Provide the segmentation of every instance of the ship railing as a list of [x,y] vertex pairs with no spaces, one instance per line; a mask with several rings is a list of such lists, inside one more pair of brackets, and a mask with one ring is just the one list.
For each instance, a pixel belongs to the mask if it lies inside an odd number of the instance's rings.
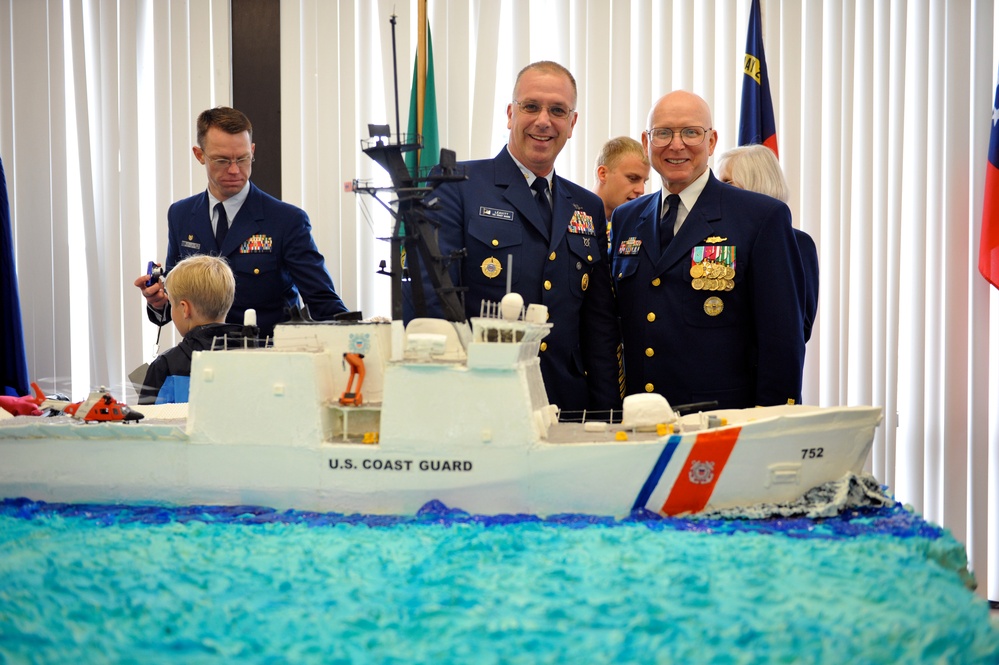
[[247,349],[270,348],[273,346],[273,338],[269,336],[262,338],[237,334],[227,334],[213,337],[210,349],[212,351],[220,351],[242,349]]
[[558,416],[559,422],[570,423],[577,423],[598,422],[612,424],[620,424],[622,421],[623,411],[619,409],[612,409],[608,410],[586,410],[576,411],[560,410]]
[[517,343],[538,341],[548,334],[552,326],[547,321],[547,307],[533,304],[513,312],[505,311],[503,304],[484,300],[480,304],[480,317],[472,319],[473,339],[478,342],[495,343]]

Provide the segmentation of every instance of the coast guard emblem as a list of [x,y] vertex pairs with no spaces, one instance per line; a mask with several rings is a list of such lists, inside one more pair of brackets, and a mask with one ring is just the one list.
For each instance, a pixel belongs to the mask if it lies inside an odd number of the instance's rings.
[[354,353],[367,354],[370,344],[369,334],[365,333],[352,333],[349,337],[349,346],[352,352]]
[[480,267],[482,272],[487,278],[492,279],[498,276],[502,271],[502,266],[498,259],[494,257],[489,257],[483,261]]
[[700,461],[692,461],[690,470],[688,476],[690,482],[694,484],[710,484],[714,479],[714,474],[713,472],[714,462]]
[[722,300],[716,296],[712,296],[705,300],[703,307],[706,314],[710,316],[717,316],[724,310],[724,304]]

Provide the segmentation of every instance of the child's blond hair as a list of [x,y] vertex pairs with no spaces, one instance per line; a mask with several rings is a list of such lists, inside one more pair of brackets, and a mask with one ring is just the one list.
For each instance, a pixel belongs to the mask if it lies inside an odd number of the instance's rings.
[[206,255],[196,255],[184,259],[175,265],[168,273],[165,279],[165,289],[173,307],[181,300],[187,300],[202,316],[222,323],[233,303],[235,291],[235,280],[231,269],[223,258]]

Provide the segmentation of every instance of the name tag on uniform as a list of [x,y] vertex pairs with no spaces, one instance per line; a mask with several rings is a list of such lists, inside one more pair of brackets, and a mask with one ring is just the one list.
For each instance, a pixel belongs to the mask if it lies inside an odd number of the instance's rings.
[[195,250],[199,250],[201,246],[200,243],[190,242],[192,241],[186,241],[182,240],[180,244],[182,248],[190,249]]
[[483,217],[511,221],[514,219],[514,215],[513,211],[502,210],[483,206],[479,210],[479,215]]

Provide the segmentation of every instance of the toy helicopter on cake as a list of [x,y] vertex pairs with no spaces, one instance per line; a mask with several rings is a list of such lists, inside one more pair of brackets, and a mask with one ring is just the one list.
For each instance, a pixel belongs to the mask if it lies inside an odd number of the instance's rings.
[[85,400],[78,402],[51,399],[45,396],[38,385],[34,381],[31,385],[34,392],[34,397],[25,396],[24,400],[34,402],[40,410],[50,409],[70,416],[84,422],[139,421],[145,416],[114,397],[104,386],[92,391]]

